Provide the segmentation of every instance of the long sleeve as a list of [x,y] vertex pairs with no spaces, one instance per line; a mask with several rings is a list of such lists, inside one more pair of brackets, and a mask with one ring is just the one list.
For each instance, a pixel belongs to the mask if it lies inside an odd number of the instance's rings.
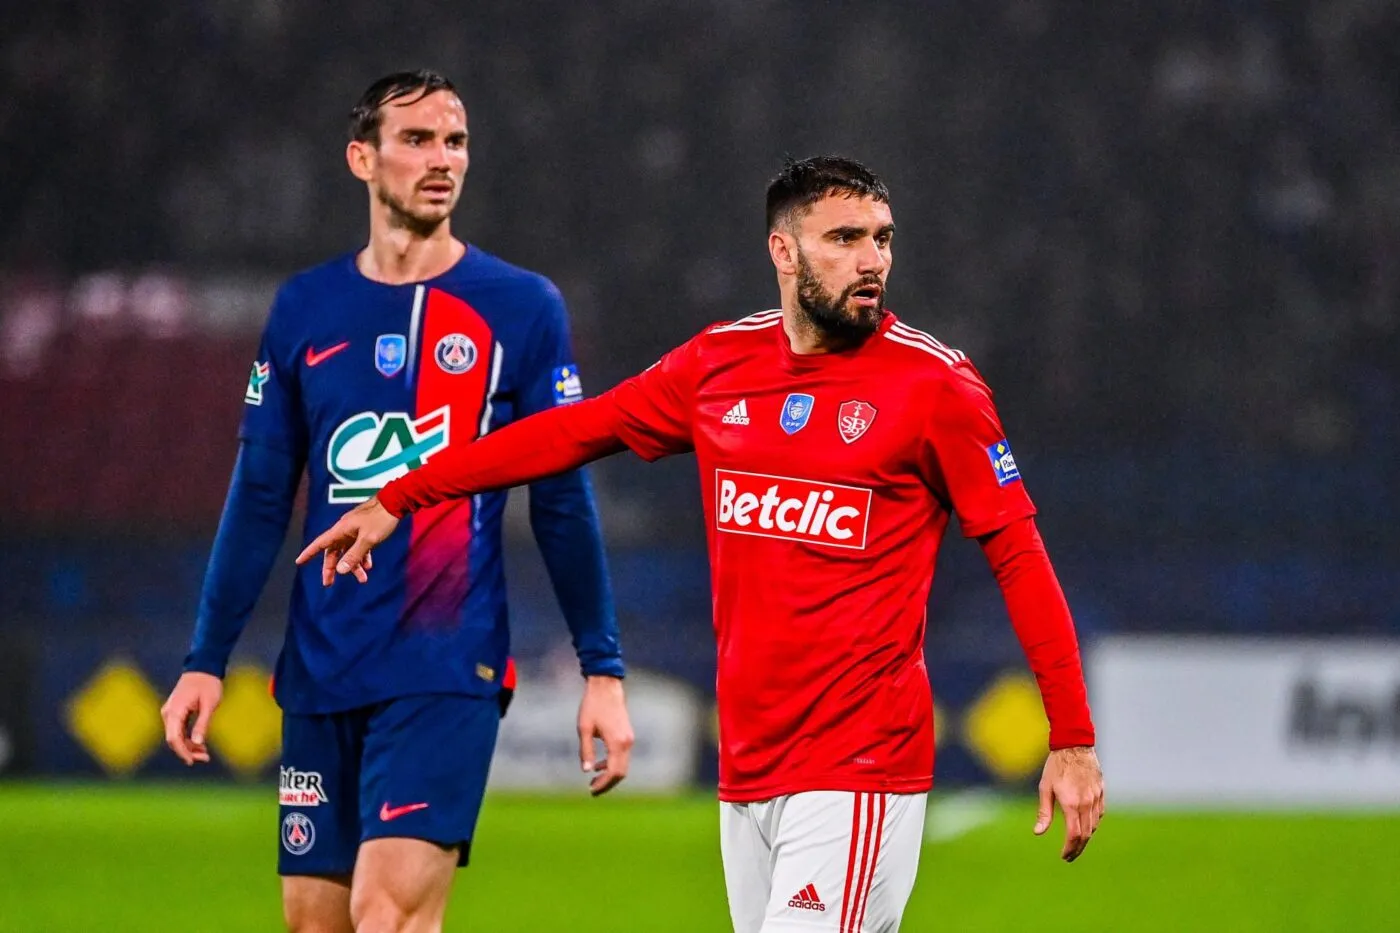
[[376,498],[395,517],[450,499],[535,482],[629,448],[648,461],[692,449],[690,426],[691,342],[666,354],[656,365],[598,397],[541,411],[468,445],[449,450],[383,487]]
[[183,669],[224,676],[230,654],[245,625],[268,578],[284,538],[303,464],[295,456],[274,447],[247,440],[241,444],[204,580],[190,653],[185,660]]
[[1095,734],[1088,702],[1078,643],[1070,610],[1032,517],[1024,517],[978,539],[1003,594],[1014,629],[1039,686],[1050,727],[1049,744],[1052,749],[1095,744]]
[[381,505],[397,517],[450,499],[467,497],[480,493],[535,482],[626,449],[618,435],[619,419],[615,401],[610,394],[542,412],[493,432],[471,444],[450,448],[409,473],[385,485],[376,496]]
[[[588,475],[580,468],[534,481],[529,490],[530,523],[585,676],[624,676],[617,618],[599,520]],[[529,352],[521,363],[520,411],[524,417],[577,403],[583,391],[572,348],[566,310],[560,293],[551,286],[545,290],[539,325],[534,328]]]

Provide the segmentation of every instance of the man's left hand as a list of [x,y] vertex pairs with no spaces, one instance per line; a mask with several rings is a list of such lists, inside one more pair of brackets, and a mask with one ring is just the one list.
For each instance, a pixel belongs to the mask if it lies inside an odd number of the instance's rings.
[[[605,793],[625,778],[628,771],[630,751],[634,743],[634,736],[626,707],[622,679],[609,676],[589,676],[587,680],[578,718],[578,731],[580,742],[580,762],[584,773],[596,773],[590,782],[590,793],[595,796]],[[602,739],[605,757],[600,761],[594,761],[594,737]]]
[[1058,803],[1065,817],[1066,839],[1061,858],[1071,863],[1083,852],[1104,814],[1104,789],[1102,772],[1094,749],[1088,745],[1050,751],[1039,786],[1039,809],[1034,831],[1036,835],[1043,835],[1052,824],[1054,804]]

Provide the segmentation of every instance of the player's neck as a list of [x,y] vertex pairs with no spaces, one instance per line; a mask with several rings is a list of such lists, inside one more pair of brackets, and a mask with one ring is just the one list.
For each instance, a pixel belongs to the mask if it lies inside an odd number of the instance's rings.
[[451,235],[450,227],[445,222],[426,237],[400,227],[372,229],[368,245],[357,255],[356,262],[360,272],[371,280],[392,285],[419,282],[434,278],[448,271],[463,257],[466,245]]
[[797,355],[816,355],[834,353],[852,349],[864,342],[864,340],[843,338],[826,333],[812,323],[805,312],[792,303],[784,301],[782,323],[791,351]]

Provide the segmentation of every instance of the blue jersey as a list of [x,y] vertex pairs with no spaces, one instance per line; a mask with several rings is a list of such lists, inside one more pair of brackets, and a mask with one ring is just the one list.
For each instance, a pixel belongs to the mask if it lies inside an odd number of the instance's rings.
[[[462,260],[441,276],[418,284],[388,285],[363,277],[350,254],[296,275],[279,288],[245,392],[241,460],[260,449],[309,477],[304,543],[397,476],[513,420],[583,397],[561,296],[549,280],[469,246]],[[394,697],[430,693],[493,695],[504,672],[509,645],[501,541],[505,491],[442,504],[407,518],[396,534],[376,548],[370,581],[362,586],[347,577],[323,588],[319,560],[297,570],[285,642],[276,669],[275,694],[283,708],[296,713],[326,713],[360,707]],[[584,475],[575,471],[531,486],[532,522],[586,673],[622,674],[615,620],[592,497]],[[189,667],[222,673],[237,605],[221,606],[217,584],[208,579]],[[251,511],[231,492],[223,524],[235,510]],[[217,540],[209,576],[221,560]]]

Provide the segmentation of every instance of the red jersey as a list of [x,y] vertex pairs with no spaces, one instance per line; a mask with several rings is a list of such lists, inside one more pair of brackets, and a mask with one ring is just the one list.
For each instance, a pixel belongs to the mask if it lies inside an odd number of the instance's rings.
[[924,657],[926,608],[937,552],[951,515],[957,512],[965,536],[982,536],[1034,514],[986,385],[965,355],[887,315],[875,336],[848,352],[799,356],[791,350],[778,309],[712,327],[610,392],[621,414],[620,440],[646,460],[694,449],[698,460],[710,557],[717,642],[721,799],[740,803],[809,790],[921,792],[931,787],[934,756],[932,697]]
[[442,501],[538,480],[629,447],[647,459],[694,450],[699,461],[710,555],[718,651],[721,799],[740,803],[809,790],[920,792],[931,787],[934,749],[931,694],[923,654],[925,610],[939,543],[955,510],[965,535],[978,537],[1006,600],[1011,621],[1040,686],[1050,724],[1050,748],[1093,745],[1094,737],[1072,618],[1031,517],[1034,513],[985,384],[963,354],[888,316],[864,345],[839,354],[797,355],[790,348],[777,310],[708,329],[648,370],[598,397],[534,415],[463,447],[451,449],[382,488],[377,500],[397,517]]

